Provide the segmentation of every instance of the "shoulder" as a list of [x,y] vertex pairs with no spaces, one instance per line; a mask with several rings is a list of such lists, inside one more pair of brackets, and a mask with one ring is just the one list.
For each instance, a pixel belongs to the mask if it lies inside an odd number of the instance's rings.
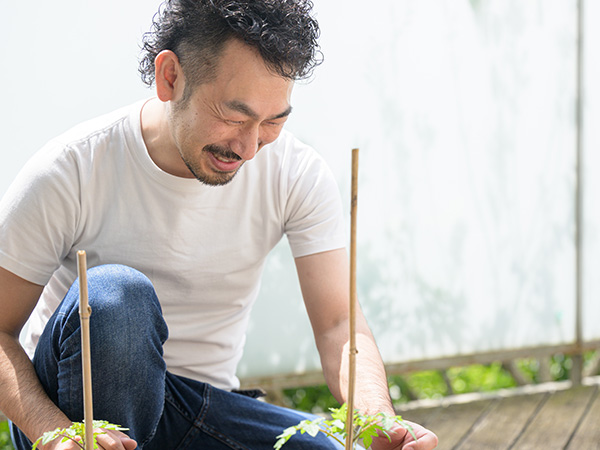
[[[23,193],[29,191],[38,194],[42,192],[68,190],[75,192],[82,180],[89,179],[93,170],[98,170],[106,172],[108,160],[115,157],[105,158],[109,152],[119,152],[124,146],[119,144],[127,140],[129,117],[136,117],[132,112],[132,105],[81,123],[49,141],[31,157],[19,173],[9,188],[9,192]],[[108,163],[113,165],[119,164],[119,160]]]
[[330,168],[323,157],[312,147],[303,142],[288,131],[284,131],[269,149],[265,148],[265,157],[270,159],[270,171],[275,173],[280,182],[281,191],[289,202],[302,202],[312,196],[316,201],[322,201],[322,196],[339,195],[337,184]]
[[276,151],[273,153],[281,153],[292,156],[295,156],[299,158],[320,158],[317,152],[309,145],[300,140],[294,134],[287,130],[283,130],[277,140],[269,145]]
[[[117,138],[125,130],[132,128],[136,125],[134,120],[132,120],[141,109],[141,103],[136,103],[83,122],[75,126],[53,139],[51,142],[64,147],[73,147],[84,146],[88,143],[97,143],[103,140],[109,140]],[[139,117],[137,123],[139,126]]]
[[309,171],[314,173],[315,170],[319,172],[323,171],[328,172],[329,170],[324,158],[311,146],[298,139],[295,135],[284,129],[277,140],[264,149],[264,158],[278,170],[290,177],[294,178],[303,174]]
[[76,167],[82,168],[101,158],[110,149],[117,150],[125,148],[130,140],[134,139],[134,134],[136,111],[140,111],[141,105],[136,103],[83,122],[52,139],[31,158],[27,165],[39,171],[51,170],[63,172]]

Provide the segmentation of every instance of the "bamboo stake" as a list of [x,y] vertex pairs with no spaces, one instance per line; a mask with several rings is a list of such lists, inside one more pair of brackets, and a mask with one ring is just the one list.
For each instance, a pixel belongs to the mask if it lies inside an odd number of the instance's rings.
[[80,296],[79,301],[79,312],[81,324],[82,356],[82,366],[84,397],[84,413],[85,435],[85,450],[93,450],[93,408],[92,395],[91,362],[90,337],[89,321],[91,314],[91,309],[88,300],[87,265],[85,251],[78,251],[77,256],[78,265],[79,287]]
[[354,436],[353,418],[354,412],[354,398],[356,367],[356,355],[358,351],[356,347],[356,307],[357,303],[356,296],[356,243],[358,184],[358,155],[359,149],[352,149],[352,174],[351,197],[351,232],[350,255],[350,280],[349,335],[349,372],[348,385],[347,408],[346,429],[347,433],[345,450],[351,450]]

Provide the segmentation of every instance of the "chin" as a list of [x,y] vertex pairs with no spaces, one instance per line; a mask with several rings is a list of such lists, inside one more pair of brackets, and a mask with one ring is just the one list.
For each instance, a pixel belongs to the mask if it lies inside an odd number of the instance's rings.
[[206,185],[211,186],[223,186],[231,182],[237,173],[237,171],[232,173],[216,173],[212,174],[196,173],[192,171],[197,180]]

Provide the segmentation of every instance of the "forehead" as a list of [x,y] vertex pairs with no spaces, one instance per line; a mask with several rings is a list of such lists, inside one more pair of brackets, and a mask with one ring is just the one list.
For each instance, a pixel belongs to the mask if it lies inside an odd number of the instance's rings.
[[230,39],[224,46],[222,53],[219,59],[215,79],[207,83],[213,94],[222,97],[222,101],[229,102],[236,101],[251,105],[260,100],[271,102],[276,101],[278,98],[289,106],[290,97],[294,82],[275,73],[268,67],[256,49],[235,39]]

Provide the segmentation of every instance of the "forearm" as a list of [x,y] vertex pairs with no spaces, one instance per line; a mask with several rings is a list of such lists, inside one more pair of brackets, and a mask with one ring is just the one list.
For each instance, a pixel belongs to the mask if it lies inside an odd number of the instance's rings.
[[[326,380],[331,392],[340,403],[346,402],[348,390],[349,340],[348,304],[349,294],[348,260],[345,248],[295,259],[303,295],[312,326]],[[356,408],[366,413],[393,412],[384,367],[377,347],[362,312],[359,307],[356,321],[357,339],[357,367],[354,399]]]
[[[379,351],[365,320],[361,317],[357,321],[356,345],[358,352],[356,356],[356,371],[355,384],[354,407],[364,413],[373,414],[380,412],[394,413],[390,397],[385,370]],[[331,392],[340,403],[346,402],[348,394],[349,360],[349,323],[345,321],[340,323],[318,339],[317,344],[321,356],[321,360],[325,378]]]
[[9,334],[0,331],[0,383],[2,387],[0,395],[0,410],[24,432],[30,440],[34,441],[44,432],[60,427],[68,427],[72,423],[52,402],[45,393],[37,377],[32,364],[19,343],[17,338]]

